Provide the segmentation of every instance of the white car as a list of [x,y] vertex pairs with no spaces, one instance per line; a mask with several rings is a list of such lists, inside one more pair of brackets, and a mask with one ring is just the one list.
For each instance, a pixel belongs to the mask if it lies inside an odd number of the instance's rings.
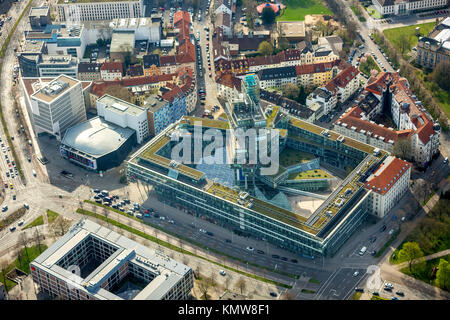
[[199,229],[199,232],[204,233],[205,233],[206,235],[207,231],[203,229]]
[[247,246],[246,249],[251,252],[255,251],[254,250],[254,248],[249,246]]
[[394,229],[392,229],[389,231],[389,235],[392,235],[394,233]]
[[354,278],[355,277],[359,275],[359,271],[355,271],[353,274]]
[[220,275],[225,276],[226,274],[227,273],[223,270],[220,270],[219,273]]

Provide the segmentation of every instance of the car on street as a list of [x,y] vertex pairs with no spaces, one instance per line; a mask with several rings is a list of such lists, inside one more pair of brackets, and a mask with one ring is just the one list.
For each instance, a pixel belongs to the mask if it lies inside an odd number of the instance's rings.
[[280,257],[279,255],[272,255],[272,258],[277,259],[281,258]]
[[394,233],[394,229],[392,229],[389,231],[389,235],[392,235]]
[[396,294],[403,297],[404,295],[405,294],[401,291],[397,291]]
[[260,254],[264,254],[264,251],[260,250],[257,250],[257,253]]
[[277,293],[276,293],[272,291],[269,293],[271,295],[269,296],[276,297],[278,296]]
[[355,271],[353,274],[354,278],[355,277],[359,275],[359,271]]
[[298,263],[298,260],[294,259],[291,259],[291,262],[294,263]]
[[288,261],[288,258],[284,257],[279,258],[283,261]]
[[154,216],[155,218],[159,218],[161,216],[157,213],[155,213]]
[[385,225],[384,224],[380,230],[380,232],[384,232],[386,230],[387,226]]
[[397,297],[393,296],[392,296],[391,300],[399,300]]
[[355,291],[358,292],[359,292],[363,293],[364,291],[364,289],[362,288],[355,287]]
[[226,243],[230,243],[233,242],[229,239],[226,239],[225,241]]
[[144,217],[146,218],[150,218],[150,214],[145,214]]
[[227,273],[223,270],[220,270],[219,273],[220,275],[225,276],[226,274]]
[[11,227],[10,226],[10,231],[13,232],[17,229],[16,228],[15,226]]
[[2,212],[4,212],[8,210],[8,206],[6,205],[5,204],[2,208]]
[[247,246],[246,249],[251,252],[255,251],[254,250],[254,248],[250,246]]
[[211,232],[207,231],[206,234],[210,236],[214,236],[215,235]]
[[199,229],[199,232],[206,234],[207,232],[207,231],[203,229]]
[[378,237],[374,236],[372,238],[371,236],[370,242],[373,243],[378,239],[376,238]]

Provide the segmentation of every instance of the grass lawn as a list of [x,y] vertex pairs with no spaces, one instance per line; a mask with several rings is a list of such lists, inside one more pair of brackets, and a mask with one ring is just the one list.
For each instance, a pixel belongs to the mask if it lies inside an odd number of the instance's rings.
[[450,246],[450,208],[450,199],[444,197],[450,197],[450,192],[447,191],[435,205],[431,210],[409,234],[402,243],[394,252],[390,258],[390,263],[397,264],[405,261],[398,259],[398,253],[402,248],[404,242],[417,242],[422,251],[425,256],[448,249]]
[[314,155],[309,153],[303,152],[289,148],[285,148],[281,153],[279,157],[280,159],[280,165],[287,167],[300,163],[304,163],[309,161],[315,159]]
[[316,279],[314,278],[310,278],[309,281],[310,283],[319,284],[321,283]]
[[372,295],[371,300],[388,300],[388,299],[380,297],[381,296]]
[[24,227],[24,229],[26,229],[34,227],[39,225],[43,225],[44,224],[44,220],[42,215],[39,216],[39,217],[34,220],[29,224]]
[[301,292],[304,293],[313,294],[316,292],[314,290],[304,289],[302,289]]
[[368,56],[364,62],[360,62],[359,69],[361,72],[368,76],[370,76],[370,71],[374,69],[380,72],[381,70],[378,65],[375,61],[371,56]]
[[408,275],[422,281],[432,285],[437,286],[434,279],[431,279],[431,275],[432,271],[433,268],[438,266],[441,258],[450,262],[450,255],[447,255],[442,257],[426,261],[426,267],[420,272],[415,273],[414,270],[414,266],[413,269],[413,273],[411,273],[408,266],[404,267],[400,271],[407,275]]
[[290,180],[296,180],[315,179],[326,179],[333,178],[333,176],[324,171],[320,169],[315,169],[317,170],[309,170],[301,172],[290,174],[288,178]]
[[350,299],[351,300],[360,300],[362,293],[360,292],[355,292]]
[[330,15],[333,13],[319,0],[285,0],[282,4],[286,5],[286,9],[282,10],[276,21],[293,21],[304,20],[306,15],[319,14],[326,15]]
[[[47,245],[41,244],[40,251],[37,245],[28,248],[26,254],[25,249],[22,249],[21,254],[22,259],[21,259],[20,263],[18,259],[17,259],[7,266],[6,270],[5,275],[15,267],[29,274],[29,266],[30,262],[34,260],[38,256],[47,249]],[[6,279],[7,292],[8,291],[17,284],[7,279]],[[0,273],[0,282],[3,283],[3,277]],[[28,258],[26,257],[28,252]]]
[[53,222],[59,215],[57,212],[52,211],[48,209],[47,211],[47,215],[48,221],[49,224]]
[[412,36],[409,38],[409,47],[410,51],[416,44],[417,46],[418,38],[415,34],[415,28],[420,26],[420,35],[423,36],[428,34],[432,30],[435,25],[435,22],[428,23],[420,24],[408,26],[389,29],[383,31],[384,34],[395,48],[401,53],[400,47],[401,35]]
[[427,79],[427,75],[425,74],[423,70],[417,69],[417,75],[425,84],[428,90],[430,90],[435,98],[436,98],[441,106],[441,110],[445,112],[448,117],[450,117],[450,92],[445,90],[444,90],[437,85],[434,81]]
[[377,19],[381,19],[382,17],[382,15],[374,8],[372,7],[374,6],[370,6],[366,8],[367,11],[372,18]]

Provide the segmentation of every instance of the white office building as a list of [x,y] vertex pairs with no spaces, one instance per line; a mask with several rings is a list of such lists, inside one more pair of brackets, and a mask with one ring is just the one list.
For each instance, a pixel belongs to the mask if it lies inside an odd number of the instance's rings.
[[441,8],[446,6],[448,0],[392,0],[372,0],[372,2],[377,11],[384,15],[402,15],[409,14],[413,12],[436,8]]
[[105,119],[107,121],[120,126],[123,128],[129,128],[136,131],[137,143],[143,143],[149,136],[148,118],[146,109],[127,102],[112,96],[106,94],[96,101],[98,115]]
[[81,81],[64,75],[63,74],[33,93],[30,97],[30,115],[36,134],[44,132],[55,136],[60,141],[67,128],[86,120],[86,113]]
[[122,18],[138,18],[144,16],[144,7],[143,0],[119,0],[115,1],[87,0],[78,0],[73,2],[68,0],[59,0],[57,6],[59,20],[76,23],[80,21],[107,20]]

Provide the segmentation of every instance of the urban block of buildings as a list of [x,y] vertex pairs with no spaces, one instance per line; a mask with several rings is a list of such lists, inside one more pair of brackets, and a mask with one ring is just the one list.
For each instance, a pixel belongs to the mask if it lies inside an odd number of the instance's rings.
[[[410,145],[411,154],[409,159],[422,167],[427,167],[433,156],[439,152],[440,136],[440,125],[434,121],[411,90],[407,79],[403,78],[397,73],[390,73],[382,72],[375,77],[370,78],[365,90],[357,97],[354,106],[350,107],[334,124],[334,128],[337,132],[394,153],[395,144],[400,140],[405,139]],[[375,123],[372,119],[378,114],[385,114],[391,118],[397,128],[387,127]]]
[[144,246],[90,220],[84,219],[78,221],[70,230],[30,263],[31,276],[38,289],[52,297],[59,297],[65,300],[180,300],[188,298],[193,287],[193,273],[192,269],[178,261],[172,259],[163,253]]

